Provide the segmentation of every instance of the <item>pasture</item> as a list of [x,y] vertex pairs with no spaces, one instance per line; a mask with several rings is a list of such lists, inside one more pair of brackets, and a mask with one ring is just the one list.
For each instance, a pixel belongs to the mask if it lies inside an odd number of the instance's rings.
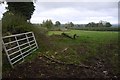
[[[118,64],[116,63],[117,59],[117,56],[115,56],[119,53],[117,53],[118,47],[118,32],[108,32],[102,31],[104,32],[98,31],[90,31],[74,30],[71,30],[63,32],[69,35],[72,36],[75,34],[78,36],[76,39],[72,39],[60,36],[62,32],[63,31],[52,31],[48,32],[48,35],[52,37],[53,38],[52,40],[55,46],[58,46],[58,50],[60,50],[60,48],[62,48],[61,50],[67,49],[66,52],[68,53],[64,54],[60,54],[55,57],[60,58],[58,59],[63,60],[70,63],[76,63],[78,64],[82,62],[82,61],[86,61],[89,57],[91,57],[95,58],[93,57],[104,56],[100,58],[104,59],[103,58],[107,59],[108,58],[107,62],[108,61],[109,61],[113,64]],[[51,53],[51,55],[54,55],[54,53]],[[107,55],[109,56],[106,56]],[[69,58],[66,58],[67,57]]]
[[[81,78],[101,78],[99,77],[108,78],[115,78],[117,77],[119,72],[118,63],[118,32],[106,31],[94,31],[74,30],[68,30],[66,31],[49,31],[46,33],[47,39],[48,37],[49,42],[45,42],[47,41],[44,39],[46,46],[48,46],[47,49],[43,48],[41,42],[41,46],[39,50],[38,50],[28,57],[24,63],[12,70],[8,70],[11,72],[8,74],[4,74],[4,77],[14,77],[16,76],[22,78],[26,77],[45,78],[57,77],[61,78],[65,77],[66,78],[70,77]],[[75,33],[77,35],[76,39],[72,39],[61,35],[63,32],[68,35],[72,37]],[[38,37],[37,33],[36,35],[36,39]],[[33,75],[32,74],[34,73],[33,77],[29,75]]]

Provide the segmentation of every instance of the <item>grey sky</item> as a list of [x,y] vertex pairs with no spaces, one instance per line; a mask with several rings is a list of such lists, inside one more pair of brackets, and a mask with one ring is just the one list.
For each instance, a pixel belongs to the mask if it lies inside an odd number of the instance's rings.
[[62,23],[72,22],[71,21],[74,23],[82,24],[90,22],[99,22],[101,20],[108,21],[112,23],[117,23],[118,21],[118,3],[116,2],[39,2],[35,4],[36,8],[36,9],[32,17],[31,22],[34,23],[42,23],[43,20],[50,19],[54,22],[58,20],[59,21]]
[[[118,2],[43,2],[38,0],[35,5],[35,10],[33,16],[32,14],[31,22],[34,23],[42,23],[43,20],[50,19],[54,22],[56,21],[60,21],[62,23],[72,22],[78,24],[76,23],[81,24],[82,24],[90,22],[99,22],[101,20],[108,21],[112,23],[118,23]],[[2,12],[3,14],[6,10],[5,9],[5,5],[0,5],[0,19],[2,16]],[[84,0],[86,1],[88,0]]]

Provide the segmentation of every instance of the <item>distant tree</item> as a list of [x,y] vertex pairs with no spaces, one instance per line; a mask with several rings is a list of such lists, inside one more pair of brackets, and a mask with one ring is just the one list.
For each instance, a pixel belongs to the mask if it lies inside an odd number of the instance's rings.
[[69,26],[68,23],[65,23],[64,26],[66,28],[70,27]]
[[55,24],[55,26],[59,27],[61,24],[59,21],[56,21]]
[[31,16],[33,13],[35,9],[34,10],[35,7],[33,2],[7,2],[8,6],[6,9],[11,12],[15,15],[16,13],[19,14],[20,14],[25,17],[26,21],[29,20],[30,20]]
[[99,21],[99,23],[97,23],[91,22],[85,25],[85,27],[111,27],[112,26],[109,22],[105,21],[101,21],[103,20]]
[[65,27],[68,28],[73,27],[75,25],[71,22],[67,22],[69,23],[65,23]]
[[49,29],[53,27],[53,24],[51,20],[45,20],[47,21],[43,21],[42,26],[48,28]]
[[96,27],[96,23],[92,22],[91,23],[91,27]]
[[109,23],[111,22],[103,21],[102,20],[98,22],[100,23],[102,27],[109,27],[113,26]]
[[71,21],[69,24],[70,27],[73,27],[74,25]]
[[86,24],[86,27],[96,27],[97,25],[97,24],[93,22],[89,22],[91,23]]
[[104,27],[103,23],[97,23],[97,26],[100,27]]
[[107,27],[111,27],[112,26],[108,21],[105,26]]
[[81,27],[79,26],[81,25],[77,24],[78,27]]
[[90,27],[90,23],[89,23],[84,26],[86,27]]
[[106,25],[107,21],[100,20],[99,23],[102,23],[104,27]]

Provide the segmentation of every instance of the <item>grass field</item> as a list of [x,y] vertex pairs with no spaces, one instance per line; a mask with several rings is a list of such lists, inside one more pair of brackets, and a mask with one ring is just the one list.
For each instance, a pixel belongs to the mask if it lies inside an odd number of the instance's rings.
[[[56,47],[57,45],[59,49],[58,50],[61,48],[63,48],[60,50],[68,49],[63,53],[58,53],[57,55],[52,52],[52,53],[48,55],[50,56],[55,56],[55,58],[60,59],[58,60],[64,61],[68,63],[80,64],[81,63],[90,63],[88,62],[92,63],[97,62],[93,59],[97,58],[105,61],[106,64],[110,66],[111,65],[113,65],[113,67],[111,66],[112,69],[115,69],[116,72],[118,70],[117,66],[118,62],[118,32],[111,32],[101,31],[103,32],[99,31],[91,31],[75,30],[69,30],[67,31],[63,32],[71,36],[73,36],[75,34],[77,34],[77,36],[80,36],[75,39],[72,39],[64,37],[60,37],[61,33],[64,33],[61,31],[49,31],[48,34],[49,36],[53,37],[53,41],[55,44]],[[59,50],[58,52],[60,52]]]
[[116,26],[112,27],[85,27],[73,28],[71,29],[81,30],[94,31],[120,31],[120,28],[118,27],[114,27]]
[[[43,34],[42,37],[38,34],[39,30],[37,31],[35,35],[37,39],[40,38],[37,41],[39,45],[39,41],[43,41],[41,42],[40,43],[40,48],[39,50],[35,52],[26,59],[26,63],[22,65],[24,66],[22,67],[27,67],[29,63],[30,67],[31,65],[30,69],[25,68],[22,73],[23,73],[23,78],[25,74],[27,76],[27,72],[34,73],[35,76],[39,76],[40,78],[41,73],[36,73],[36,71],[41,71],[41,67],[43,70],[43,72],[46,71],[46,70],[49,72],[45,73],[44,74],[44,78],[45,77],[52,75],[52,76],[54,75],[61,76],[62,73],[64,76],[75,76],[79,77],[89,75],[86,77],[91,77],[96,75],[98,77],[102,76],[103,77],[118,77],[119,70],[118,63],[118,32],[102,31],[93,31],[75,30],[69,30],[65,31],[63,32],[65,33],[72,37],[75,33],[77,35],[76,39],[72,39],[64,36],[60,34],[64,31],[61,31],[48,31],[46,35],[47,37],[48,38],[43,37]],[[42,62],[42,63],[40,59],[44,59],[38,56],[40,55],[44,55],[55,60],[59,60],[57,61],[63,62],[67,64],[74,64],[79,65],[83,64],[87,66],[92,66],[92,68],[96,70],[95,73],[91,74],[91,70],[84,70],[88,72],[82,75],[81,76],[81,71],[80,67],[79,69],[74,67],[69,68],[68,72],[74,70],[72,71],[74,72],[70,72],[70,75],[66,72],[65,73],[66,67],[67,66],[62,66],[62,67],[59,65],[56,66],[52,63],[51,62],[48,64]],[[20,70],[22,66],[19,68],[17,69],[10,72],[11,76],[17,75],[15,76],[21,76],[21,74],[17,74],[17,71],[20,71]],[[47,68],[44,70],[44,69],[42,65],[43,65]],[[47,47],[46,49],[42,46],[46,46]],[[38,58],[37,60],[34,58]],[[49,62],[49,59],[48,61],[45,62]],[[11,75],[13,74],[14,72],[14,75]],[[50,70],[49,68],[50,66]],[[72,68],[72,70],[70,69]],[[80,71],[78,70],[80,69]],[[34,72],[35,69],[35,73]],[[46,45],[43,45],[44,44]],[[29,71],[30,70],[32,71]]]
[[[77,36],[80,36],[75,39],[75,40],[63,37],[53,38],[54,44],[55,42],[57,47],[57,45],[61,45],[62,47],[62,44],[64,48],[65,44],[67,46],[73,45],[73,46],[85,44],[85,46],[90,48],[90,51],[96,53],[97,55],[97,53],[93,51],[95,50],[97,51],[98,49],[97,48],[101,46],[102,48],[102,46],[104,47],[105,45],[108,46],[106,45],[111,46],[116,46],[115,48],[116,49],[118,43],[118,32],[107,32],[103,31],[105,32],[97,31],[90,31],[76,30],[71,30],[63,32],[69,34],[67,35],[74,36],[72,35],[77,34]],[[62,31],[49,31],[48,34],[49,36],[60,35],[61,35]],[[115,52],[112,53],[115,54]]]
[[[110,31],[112,32],[104,31],[100,32],[102,31],[91,31],[77,30],[68,30],[70,31],[65,31],[65,33],[66,33],[72,36],[72,35],[76,34],[80,37],[75,40],[79,42],[78,43],[82,41],[90,41],[96,43],[96,42],[101,43],[113,41],[116,42],[118,41],[118,32],[114,32]],[[48,35],[55,35],[53,34],[57,35],[61,35],[62,31],[50,31],[49,30]]]

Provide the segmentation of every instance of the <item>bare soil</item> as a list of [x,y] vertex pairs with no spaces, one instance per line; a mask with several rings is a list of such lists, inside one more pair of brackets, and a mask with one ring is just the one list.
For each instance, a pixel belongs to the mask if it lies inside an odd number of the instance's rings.
[[23,62],[23,63],[18,65],[13,68],[15,69],[12,69],[9,71],[5,73],[3,73],[3,79],[10,78],[50,78],[48,79],[53,78],[97,78],[95,79],[100,78],[107,78],[116,79],[119,77],[117,76],[112,73],[110,73],[109,69],[107,69],[111,67],[106,67],[106,64],[104,64],[104,60],[101,60],[97,58],[92,59],[92,60],[94,64],[90,64],[86,62],[84,63],[87,64],[89,65],[87,66],[93,66],[90,68],[81,67],[77,66],[71,65],[60,64],[53,61],[51,61],[45,57],[43,56],[38,56],[37,58],[31,61],[27,62]]

